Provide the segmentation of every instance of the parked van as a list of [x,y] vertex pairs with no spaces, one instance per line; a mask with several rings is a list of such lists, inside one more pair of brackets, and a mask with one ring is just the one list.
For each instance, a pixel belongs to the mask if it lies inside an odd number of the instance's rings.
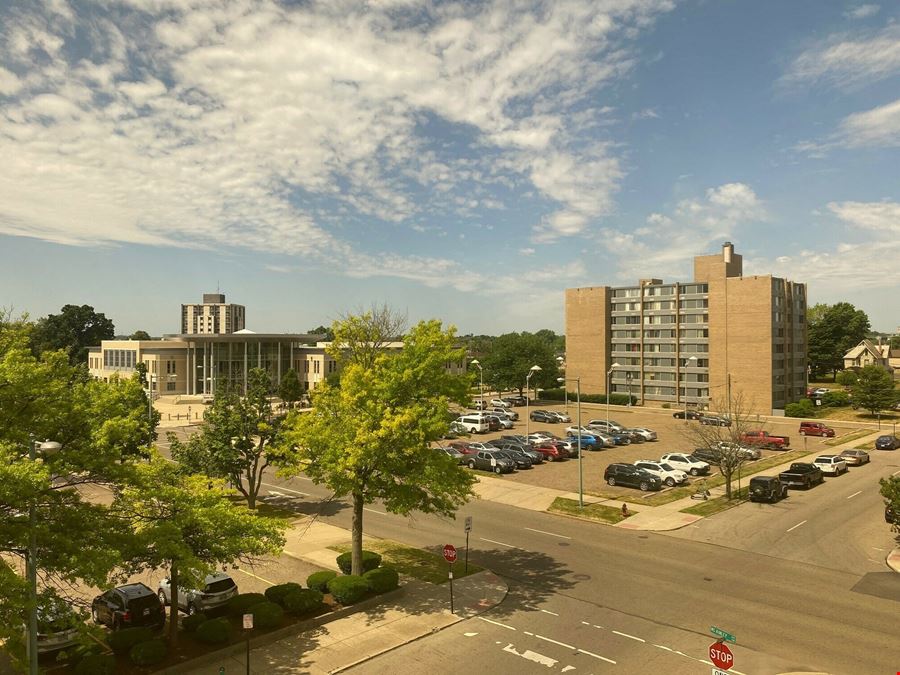
[[800,423],[799,434],[802,435],[812,436],[833,437],[835,436],[835,430],[819,422],[814,422],[804,421]]
[[460,424],[468,433],[487,433],[490,428],[488,420],[485,416],[479,415],[466,415],[457,418],[456,422]]

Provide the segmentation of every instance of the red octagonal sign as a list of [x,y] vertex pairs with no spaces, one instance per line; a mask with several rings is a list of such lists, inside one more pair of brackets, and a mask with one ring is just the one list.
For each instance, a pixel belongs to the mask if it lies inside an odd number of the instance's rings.
[[724,643],[716,642],[709,646],[709,658],[716,667],[727,670],[734,665],[734,658],[732,652]]
[[454,563],[457,558],[457,549],[452,545],[448,544],[443,547],[443,556],[448,563]]

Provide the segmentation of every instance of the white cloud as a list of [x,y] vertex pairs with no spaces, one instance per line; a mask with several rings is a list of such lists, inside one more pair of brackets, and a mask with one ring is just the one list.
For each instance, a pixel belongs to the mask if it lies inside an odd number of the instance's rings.
[[900,235],[900,203],[892,202],[860,202],[849,201],[845,202],[830,202],[827,206],[830,211],[841,220],[856,228],[860,228],[877,233],[885,233],[889,235]]
[[880,6],[876,4],[862,4],[847,10],[844,14],[845,18],[854,19],[864,19],[878,14],[880,10]]
[[890,147],[900,147],[900,99],[869,110],[850,114],[842,120],[837,130],[825,139],[817,141],[804,141],[794,146],[795,150],[816,158],[821,158],[827,155],[829,151],[835,148]]
[[632,119],[638,120],[641,119],[657,119],[661,116],[652,108],[646,108],[632,114]]

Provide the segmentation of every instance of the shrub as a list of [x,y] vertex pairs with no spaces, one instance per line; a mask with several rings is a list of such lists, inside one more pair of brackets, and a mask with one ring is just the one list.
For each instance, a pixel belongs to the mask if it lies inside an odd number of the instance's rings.
[[[541,389],[540,396],[541,400],[556,401],[561,401],[565,400],[566,392],[561,388],[555,388],[551,389]],[[636,403],[636,397],[625,394],[620,394],[612,393],[609,398],[610,403],[614,405],[627,405],[629,401],[633,404]],[[602,403],[606,403],[606,396],[601,394],[581,394],[581,402]],[[570,391],[567,395],[571,403],[577,399],[577,393]]]
[[850,397],[848,393],[844,391],[832,390],[822,396],[823,405],[832,407],[845,406],[850,405]]
[[311,574],[307,579],[307,585],[309,589],[317,590],[321,593],[327,592],[327,585],[329,581],[337,576],[336,572],[329,570],[324,570]]
[[[380,566],[382,559],[381,555],[370,551],[362,550],[362,572],[364,573]],[[341,571],[346,575],[350,575],[352,567],[351,553],[349,551],[340,555],[335,559]]]
[[399,575],[396,570],[389,567],[381,567],[367,572],[362,576],[368,583],[371,590],[376,593],[381,594],[399,587]]
[[260,593],[241,593],[229,599],[227,606],[229,614],[236,615],[241,615],[245,613],[256,604],[266,601],[266,597]]
[[802,399],[797,403],[790,403],[785,406],[785,417],[813,417],[817,414],[815,408],[812,402],[808,399]]
[[196,639],[204,643],[215,644],[227,642],[230,634],[230,626],[226,618],[216,618],[204,622],[199,625],[195,632]]
[[74,675],[113,675],[116,667],[115,657],[109,654],[90,654],[80,660],[74,670]]
[[344,605],[352,605],[361,600],[369,591],[369,585],[366,579],[360,576],[352,575],[338,576],[328,582],[328,589],[336,601]]
[[671,408],[671,404],[669,403],[663,403],[661,407],[664,409],[669,409]]
[[254,628],[259,629],[264,629],[273,628],[279,626],[284,616],[284,610],[282,606],[273,602],[265,601],[260,603],[255,604],[250,610],[254,618]]
[[197,614],[190,615],[184,618],[181,622],[182,629],[187,632],[195,632],[198,627],[209,618],[203,613],[195,613]]
[[143,666],[152,665],[160,662],[166,658],[168,651],[165,641],[157,638],[152,640],[134,645],[129,652],[129,657],[132,663],[139,666]]
[[293,591],[284,596],[283,603],[286,610],[292,614],[299,615],[310,613],[319,609],[323,603],[323,595],[320,591],[312,589],[301,589],[296,591]]
[[119,655],[128,654],[132,647],[139,643],[146,642],[154,638],[154,634],[151,628],[147,627],[132,627],[109,633],[106,638],[109,645],[115,654]]
[[302,588],[300,584],[293,582],[286,582],[288,583],[279,584],[272,586],[266,589],[264,594],[266,599],[279,605],[284,606],[284,597],[289,593],[299,590]]

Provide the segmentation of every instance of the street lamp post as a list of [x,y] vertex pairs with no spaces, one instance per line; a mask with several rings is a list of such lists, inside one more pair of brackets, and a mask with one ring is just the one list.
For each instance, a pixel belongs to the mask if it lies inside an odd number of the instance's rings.
[[526,378],[526,440],[529,434],[529,425],[530,421],[529,408],[529,395],[530,379],[533,374],[542,370],[541,366],[535,365],[530,368]]
[[[583,461],[582,444],[581,421],[580,388],[580,377],[572,378],[576,383],[577,409],[577,415],[576,424],[578,429],[577,440],[578,455],[579,477],[579,507],[583,508],[584,504],[583,497],[584,492],[583,487]],[[564,388],[567,378],[558,378],[559,382],[563,383]]]
[[[687,387],[685,383],[684,390],[684,422],[687,423],[688,421],[687,406]],[[697,358],[696,356],[692,356],[687,359],[687,365],[684,367],[692,367],[691,362],[692,360],[696,365]]]
[[606,411],[607,433],[609,429],[609,406],[611,383],[611,375],[614,369],[621,366],[617,362],[612,364],[612,365],[607,373],[606,401]]
[[148,446],[149,448],[152,444],[153,424],[152,423],[153,416],[152,415],[152,407],[153,385],[155,379],[158,383],[158,378],[147,371],[148,395]]
[[[566,380],[565,378],[558,378],[558,381],[563,383],[564,393],[565,408],[564,409],[567,414],[568,411],[568,396],[567,389],[565,384]],[[559,368],[563,368],[564,359],[561,355],[556,358]]]
[[484,411],[483,390],[483,369],[480,363],[477,359],[473,359],[470,364],[475,366],[479,369],[480,377],[480,409]]
[[[39,671],[38,664],[37,639],[38,634],[37,615],[37,514],[33,498],[29,506],[29,542],[26,561],[26,574],[29,586],[29,611],[28,644],[29,675],[38,675]],[[59,443],[51,441],[45,441],[39,444],[32,439],[29,439],[29,459],[33,462],[37,461],[38,444],[42,454],[48,456],[57,452],[62,447]]]

